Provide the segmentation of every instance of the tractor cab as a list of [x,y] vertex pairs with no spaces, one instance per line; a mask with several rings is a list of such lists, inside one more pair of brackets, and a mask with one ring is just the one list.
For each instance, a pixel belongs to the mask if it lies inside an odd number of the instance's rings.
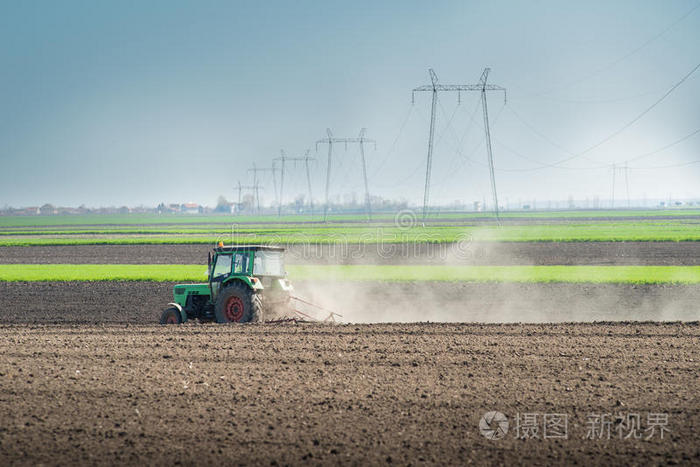
[[221,280],[232,275],[250,275],[254,277],[286,277],[284,266],[284,248],[268,246],[234,246],[230,247],[218,246],[213,251],[214,255],[209,254],[209,273],[210,281]]
[[210,252],[208,274],[212,298],[216,299],[222,284],[226,284],[234,279],[243,281],[254,290],[266,290],[274,294],[278,289],[287,291],[291,290],[284,267],[284,248],[273,246],[231,246],[227,247],[220,245],[213,250],[213,257]]
[[288,306],[293,288],[287,279],[284,267],[284,248],[275,246],[249,245],[225,246],[221,243],[209,253],[207,276],[209,281],[205,284],[183,284],[174,286],[174,299],[173,308],[166,309],[161,318],[161,323],[185,322],[187,319],[214,320],[218,322],[238,322],[263,321],[263,313],[268,317],[284,315]]

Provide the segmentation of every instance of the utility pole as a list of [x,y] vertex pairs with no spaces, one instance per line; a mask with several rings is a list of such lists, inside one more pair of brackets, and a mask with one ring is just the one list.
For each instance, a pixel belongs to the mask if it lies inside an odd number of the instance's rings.
[[458,101],[461,101],[461,92],[481,92],[482,107],[486,137],[486,141],[492,192],[494,203],[494,210],[497,220],[499,217],[498,206],[490,132],[486,95],[487,91],[502,91],[504,94],[504,104],[506,100],[506,89],[498,85],[487,84],[487,79],[491,68],[485,68],[482,74],[478,84],[452,85],[447,85],[439,84],[438,78],[433,69],[429,69],[431,84],[418,87],[412,90],[412,102],[415,102],[415,92],[432,92],[430,127],[429,132],[423,207],[423,219],[426,219],[429,200],[429,192],[430,188],[436,114],[436,106],[439,92],[458,92]]
[[281,177],[279,193],[278,213],[278,217],[281,216],[281,208],[283,200],[283,194],[285,170],[285,162],[288,161],[296,163],[301,161],[305,162],[307,182],[309,195],[309,200],[311,204],[312,216],[313,214],[313,206],[311,198],[311,186],[309,166],[308,164],[310,160],[316,160],[309,156],[310,150],[307,150],[304,157],[287,157],[283,149],[281,152],[281,156],[277,158],[273,159],[273,164],[277,161],[281,161]]
[[366,128],[361,129],[359,137],[355,138],[334,138],[331,131],[328,127],[327,132],[327,138],[320,139],[316,143],[316,150],[318,150],[318,145],[323,143],[328,144],[328,155],[326,181],[325,193],[324,222],[327,220],[327,216],[329,204],[329,191],[332,157],[332,149],[334,143],[344,143],[347,151],[348,144],[354,143],[359,144],[360,148],[362,166],[365,190],[365,212],[368,220],[371,220],[371,207],[367,176],[366,171],[366,165],[364,153],[364,144],[371,143],[376,147],[376,141],[365,137]]
[[[250,172],[253,172],[253,185],[258,187],[258,178],[257,174],[260,173],[272,172],[273,177],[273,181],[275,192],[275,198],[277,198],[276,171],[278,170],[273,163],[272,167],[266,168],[257,168],[254,162],[253,164],[253,168],[247,170]],[[256,198],[258,214],[260,211],[260,203],[259,194],[256,189]]]

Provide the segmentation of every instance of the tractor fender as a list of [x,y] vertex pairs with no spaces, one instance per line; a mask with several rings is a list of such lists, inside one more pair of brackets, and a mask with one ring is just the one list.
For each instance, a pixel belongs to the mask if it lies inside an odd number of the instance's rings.
[[180,313],[182,321],[182,323],[186,322],[187,320],[187,315],[185,311],[183,310],[182,306],[177,303],[168,303],[168,305],[169,305],[176,308]]
[[240,283],[256,292],[264,289],[263,288],[262,283],[255,277],[252,278],[245,276],[241,277],[237,277],[230,280],[226,282],[224,286],[227,286],[234,283]]

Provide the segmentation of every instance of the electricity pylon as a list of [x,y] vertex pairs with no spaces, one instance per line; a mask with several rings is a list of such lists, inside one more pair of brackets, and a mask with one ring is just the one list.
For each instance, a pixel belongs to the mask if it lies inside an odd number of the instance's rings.
[[278,212],[278,217],[281,216],[281,209],[283,201],[283,194],[285,171],[285,161],[295,162],[293,163],[304,161],[306,168],[306,172],[309,200],[311,208],[311,213],[313,216],[313,206],[310,176],[309,161],[314,160],[314,158],[309,156],[310,150],[307,150],[304,157],[287,157],[284,150],[280,150],[281,156],[277,158],[273,159],[273,164],[277,161],[281,161],[281,176],[279,193]]
[[621,167],[616,165],[617,164],[612,164],[612,181],[611,204],[611,208],[615,208],[615,192],[616,176],[616,172],[620,171],[620,172],[624,173],[626,190],[627,202],[627,207],[630,208],[631,204],[629,193],[629,179],[628,174],[629,168],[626,161],[625,165]]
[[353,143],[359,144],[361,157],[363,175],[365,191],[365,212],[368,220],[371,220],[371,206],[364,150],[364,143],[373,143],[376,150],[376,140],[365,138],[366,129],[362,128],[357,138],[339,138],[333,137],[331,130],[327,128],[327,138],[316,141],[316,150],[318,150],[318,145],[323,143],[328,144],[328,157],[325,195],[324,218],[324,223],[327,219],[327,215],[329,203],[329,190],[332,156],[333,143],[344,143],[347,151],[348,144]]
[[503,91],[504,95],[504,103],[506,99],[506,89],[498,85],[487,84],[487,79],[491,68],[485,68],[482,74],[478,84],[452,85],[447,85],[439,84],[438,78],[432,67],[429,71],[431,80],[431,84],[418,87],[412,90],[412,102],[415,100],[415,92],[428,91],[432,93],[430,126],[429,133],[423,206],[423,219],[426,218],[429,199],[434,140],[434,135],[436,116],[436,106],[439,92],[454,91],[458,92],[458,100],[461,100],[461,91],[474,92],[481,92],[481,97],[488,159],[495,214],[498,220],[499,213],[498,210],[498,203],[495,180],[493,159],[488,116],[487,102],[486,95],[487,91]]
[[[276,172],[280,169],[277,169],[273,163],[272,167],[266,168],[257,168],[254,162],[253,164],[253,168],[247,170],[250,172],[253,172],[253,185],[256,186],[258,185],[258,179],[257,174],[260,172],[272,172],[273,177],[273,181],[275,193],[275,199],[277,199],[277,193]],[[260,212],[260,203],[259,194],[256,189],[256,201],[258,212]]]
[[[238,205],[239,210],[242,203],[242,190],[251,190],[255,199],[259,199],[258,192],[263,188],[256,184],[252,185],[241,185],[239,180],[237,184],[238,196]],[[258,205],[258,213],[259,211],[259,203]]]

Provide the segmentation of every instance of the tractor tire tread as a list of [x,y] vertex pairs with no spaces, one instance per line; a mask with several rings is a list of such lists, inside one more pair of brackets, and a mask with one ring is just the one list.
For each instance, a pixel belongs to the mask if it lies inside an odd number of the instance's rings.
[[258,323],[263,322],[263,308],[262,299],[261,295],[257,293],[253,293],[251,299],[252,310],[250,322],[254,323]]
[[[160,324],[164,325],[166,324],[182,324],[182,317],[180,311],[175,307],[170,307],[163,311],[160,318]],[[169,318],[175,318],[176,323],[169,321]]]
[[260,306],[259,296],[252,291],[249,287],[242,283],[238,282],[233,282],[221,289],[215,303],[215,314],[217,323],[225,323],[229,322],[224,313],[225,302],[233,294],[237,295],[243,300],[244,304],[245,312],[241,323],[261,321],[262,315],[262,310]]

